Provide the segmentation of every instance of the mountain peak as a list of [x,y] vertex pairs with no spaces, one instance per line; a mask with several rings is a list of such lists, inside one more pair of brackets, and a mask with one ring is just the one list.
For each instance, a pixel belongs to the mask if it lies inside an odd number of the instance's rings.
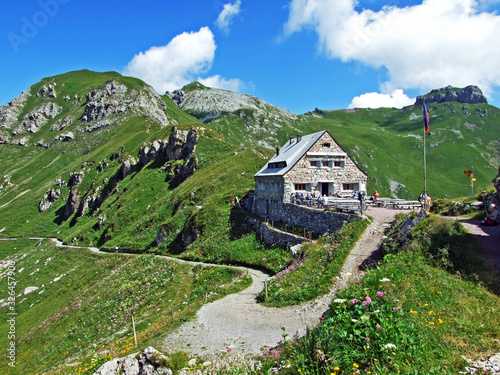
[[429,93],[422,96],[418,96],[414,105],[422,105],[424,98],[426,103],[456,102],[463,103],[487,104],[487,100],[478,86],[470,85],[462,89],[450,86],[447,86],[443,88],[433,90]]

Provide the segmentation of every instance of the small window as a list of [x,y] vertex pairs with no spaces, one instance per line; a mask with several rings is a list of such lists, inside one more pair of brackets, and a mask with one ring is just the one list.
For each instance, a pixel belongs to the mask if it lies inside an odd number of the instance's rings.
[[334,167],[342,167],[342,162],[340,161],[334,161]]
[[320,165],[319,166],[319,161],[310,161],[310,166],[313,167],[319,167]]
[[277,167],[279,168],[283,168],[287,165],[286,164],[285,162],[281,162],[277,164]]
[[324,167],[328,167],[330,166],[330,162],[325,160],[325,161],[322,162],[322,166]]
[[322,146],[324,148],[330,148],[331,147],[331,143],[323,143]]
[[343,190],[354,190],[354,184],[350,183],[344,183],[343,186]]
[[295,186],[295,191],[305,191],[306,189],[306,184],[304,183],[296,183]]

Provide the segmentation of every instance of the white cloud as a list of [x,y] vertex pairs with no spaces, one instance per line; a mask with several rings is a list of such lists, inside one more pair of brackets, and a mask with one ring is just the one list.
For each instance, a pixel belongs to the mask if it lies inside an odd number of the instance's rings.
[[212,65],[215,55],[216,45],[212,31],[207,27],[203,27],[198,31],[189,33],[185,32],[173,38],[167,45],[158,47],[152,47],[145,52],[141,52],[133,57],[133,58],[124,69],[124,74],[136,77],[141,79],[155,88],[159,93],[163,93],[167,90],[172,90],[177,89],[192,81],[194,76],[208,71]]
[[215,22],[216,26],[221,30],[227,33],[229,32],[229,28],[235,16],[237,16],[240,12],[241,0],[236,0],[234,4],[228,3],[224,5],[223,9]]
[[388,94],[383,94],[374,92],[368,93],[363,94],[354,98],[348,108],[379,108],[383,107],[398,108],[414,104],[415,98],[410,98],[404,93],[402,89],[395,89],[392,93]]
[[199,82],[208,87],[217,88],[223,89],[235,92],[241,92],[244,87],[243,82],[239,79],[225,79],[219,75],[215,75],[210,77],[204,78],[198,78]]
[[425,0],[419,5],[403,7],[387,6],[376,12],[366,9],[359,11],[355,10],[356,0],[291,0],[289,18],[283,29],[286,36],[304,29],[313,29],[318,35],[320,50],[329,57],[346,62],[355,61],[377,68],[386,67],[389,79],[381,84],[381,92],[389,93],[398,88],[427,90],[448,85],[461,86],[477,84],[487,96],[500,83],[500,49],[496,48],[500,31],[500,16],[495,13],[480,12],[481,6],[498,2],[498,0],[481,0],[481,5],[475,0]]

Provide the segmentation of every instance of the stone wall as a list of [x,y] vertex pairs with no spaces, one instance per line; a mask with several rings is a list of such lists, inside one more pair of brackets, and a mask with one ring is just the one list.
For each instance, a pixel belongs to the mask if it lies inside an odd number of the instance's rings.
[[299,226],[308,231],[321,235],[327,233],[332,233],[338,230],[346,223],[353,222],[358,216],[354,214],[343,213],[330,211],[326,211],[292,204],[285,203],[279,217],[280,221],[292,226]]
[[[292,204],[283,204],[283,208],[280,213],[273,216],[272,220],[280,221],[290,226],[299,226],[307,231],[320,235],[327,233],[332,233],[342,228],[345,223],[353,222],[358,216],[354,214],[343,213],[320,210]],[[282,246],[299,244],[306,241],[306,239],[292,234],[283,232],[272,228],[266,223],[253,219],[251,223],[262,241],[268,244],[274,244]]]
[[269,224],[252,218],[251,223],[258,235],[258,238],[263,242],[267,244],[274,244],[279,246],[283,246],[290,245],[292,246],[300,244],[308,240],[304,238],[269,227]]

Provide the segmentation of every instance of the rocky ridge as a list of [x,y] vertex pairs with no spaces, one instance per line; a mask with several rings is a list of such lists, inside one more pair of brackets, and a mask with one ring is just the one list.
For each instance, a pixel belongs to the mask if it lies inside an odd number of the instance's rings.
[[[150,86],[144,85],[140,90],[132,89],[123,83],[113,79],[106,82],[102,88],[92,90],[85,95],[85,102],[82,106],[82,98],[78,95],[73,95],[73,100],[66,94],[63,99],[57,99],[56,88],[64,94],[64,83],[58,86],[56,78],[52,78],[33,95],[33,87],[28,91],[23,93],[5,106],[0,107],[0,144],[11,144],[24,146],[33,145],[48,148],[55,142],[70,142],[83,133],[94,132],[106,127],[113,125],[117,126],[132,117],[145,117],[163,127],[177,123],[168,116],[166,104]],[[36,102],[35,107],[27,106],[28,99],[36,95]],[[46,127],[50,127],[50,133],[56,133],[48,137],[46,131],[41,132]],[[34,134],[39,132],[45,134],[38,136]]]
[[[154,160],[160,160],[163,165],[163,172],[167,173],[166,180],[183,181],[193,174],[199,164],[195,154],[196,146],[198,142],[198,132],[194,127],[187,131],[177,129],[173,127],[168,140],[156,140],[152,144],[143,146],[139,151],[137,160],[132,156],[125,154],[123,149],[119,153],[113,154],[112,159],[117,159],[121,164],[118,174],[113,178],[102,183],[93,183],[90,189],[83,194],[78,187],[83,181],[85,177],[85,171],[71,172],[67,185],[70,190],[61,219],[64,221],[69,219],[72,215],[76,214],[75,218],[81,217],[89,210],[94,210],[100,207],[109,196],[116,188],[117,184],[131,174],[139,170]],[[42,199],[39,204],[39,211],[46,211],[59,196],[53,189],[49,189]],[[96,167],[100,171],[108,167],[108,163],[104,160]],[[86,169],[90,165],[85,165],[81,167]]]
[[432,90],[430,93],[423,96],[418,96],[414,105],[419,106],[423,105],[424,97],[426,104],[432,103],[453,102],[477,104],[488,104],[486,98],[479,87],[472,85],[470,85],[460,90],[459,90],[451,86]]
[[260,135],[263,139],[257,140],[258,144],[267,148],[272,148],[281,143],[278,136],[284,126],[294,128],[298,118],[295,114],[287,110],[276,107],[256,97],[215,88],[208,88],[196,82],[181,89],[165,93],[172,99],[176,105],[209,126],[220,132],[219,126],[226,128],[224,121],[234,124],[241,124],[237,131],[243,141],[255,142],[255,135]]

